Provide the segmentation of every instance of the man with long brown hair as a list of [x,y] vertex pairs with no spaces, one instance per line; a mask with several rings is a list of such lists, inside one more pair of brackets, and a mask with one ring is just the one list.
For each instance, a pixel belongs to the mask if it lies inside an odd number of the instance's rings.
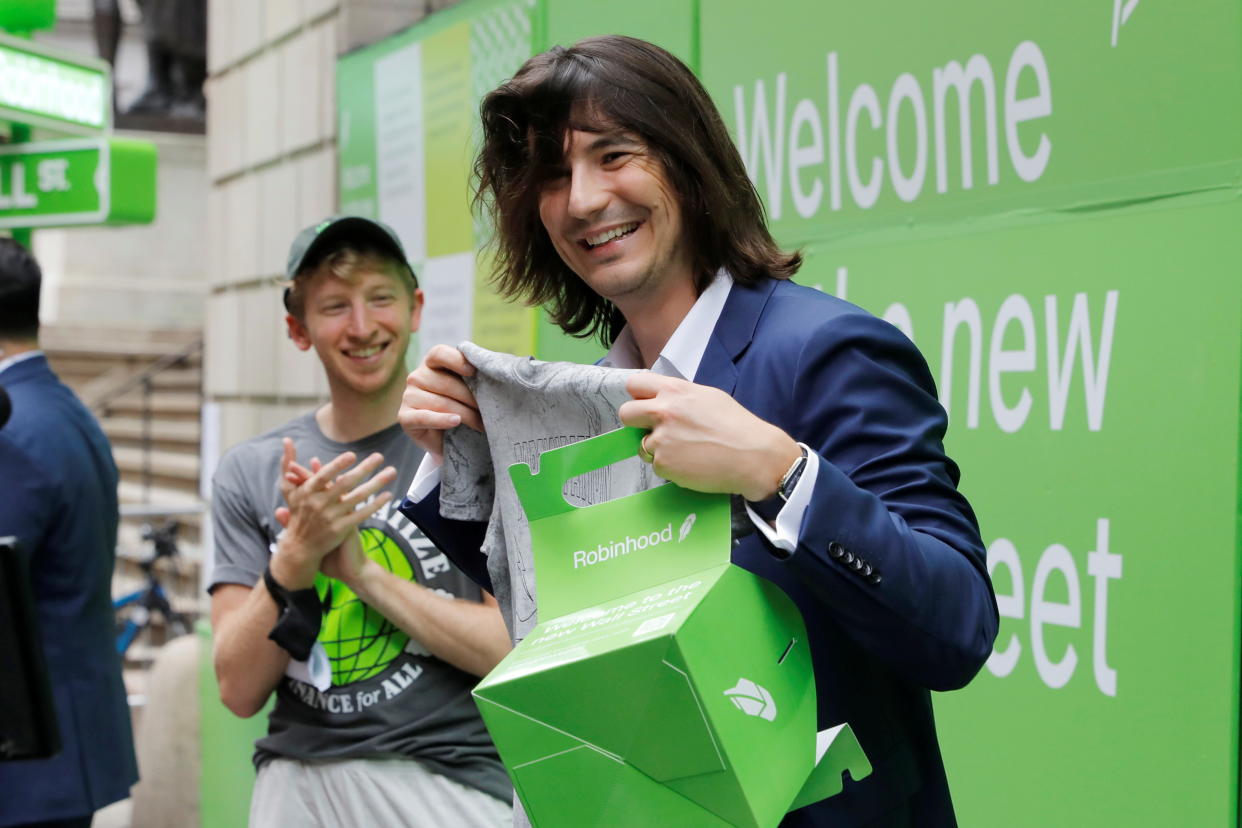
[[[998,617],[974,513],[957,490],[958,468],[942,451],[946,421],[925,362],[911,342],[892,326],[845,302],[791,282],[801,257],[781,251],[766,229],[762,206],[714,105],[689,68],[659,47],[631,38],[602,36],[535,56],[482,102],[483,143],[476,166],[479,202],[490,209],[497,225],[498,287],[503,294],[543,306],[567,334],[599,337],[610,349],[601,364],[652,370],[632,375],[620,417],[625,424],[649,429],[641,453],[660,476],[694,490],[731,493],[741,499],[755,531],[736,537],[732,561],[784,587],[801,610],[810,634],[821,728],[849,721],[875,769],[836,796],[790,814],[783,825],[954,825],[955,820],[932,718],[929,690],[952,690],[968,683],[990,654]],[[475,400],[462,380],[474,370],[456,349],[440,346],[408,378],[399,421],[434,462],[441,455],[443,430],[462,424],[482,429]],[[481,527],[441,518],[436,490],[402,507],[477,580],[488,582],[478,554]],[[411,494],[427,491],[435,477],[426,460]]]

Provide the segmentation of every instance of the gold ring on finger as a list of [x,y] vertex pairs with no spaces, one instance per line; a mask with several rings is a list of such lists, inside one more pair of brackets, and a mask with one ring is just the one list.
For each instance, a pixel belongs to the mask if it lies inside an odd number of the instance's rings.
[[654,460],[654,453],[648,449],[646,443],[647,439],[651,436],[651,432],[647,432],[640,441],[639,456],[642,461],[651,464]]

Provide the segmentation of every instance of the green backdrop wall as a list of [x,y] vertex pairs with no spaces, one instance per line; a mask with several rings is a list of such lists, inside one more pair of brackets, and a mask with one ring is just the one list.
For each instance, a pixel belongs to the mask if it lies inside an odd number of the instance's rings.
[[937,696],[935,710],[962,825],[1236,825],[1238,818],[1238,451],[1242,297],[1238,189],[1242,164],[1242,29],[1237,1],[1196,3],[1195,14],[1167,4],[1053,2],[1002,6],[977,0],[930,4],[877,0],[866,4],[770,2],[763,16],[747,17],[748,2],[703,0],[700,10],[700,74],[730,124],[780,239],[808,251],[802,278],[883,315],[915,339],[931,365],[950,419],[949,450],[963,468],[962,486],[979,513],[1003,620],[996,651],[978,679],[966,691]]

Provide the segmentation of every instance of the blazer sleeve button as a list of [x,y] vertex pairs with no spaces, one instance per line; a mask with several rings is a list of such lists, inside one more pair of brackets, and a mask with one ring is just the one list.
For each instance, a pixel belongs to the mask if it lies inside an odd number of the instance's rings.
[[838,560],[844,555],[845,551],[844,547],[840,544],[834,541],[829,543],[828,548],[828,553],[831,558]]

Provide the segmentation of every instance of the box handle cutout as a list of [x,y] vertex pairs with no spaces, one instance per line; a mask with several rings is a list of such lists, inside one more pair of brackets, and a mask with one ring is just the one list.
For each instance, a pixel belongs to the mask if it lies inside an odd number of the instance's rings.
[[562,486],[570,479],[637,455],[640,444],[647,431],[643,429],[624,427],[579,442],[543,452],[539,457],[539,474],[533,474],[526,463],[511,464],[508,471],[528,520],[532,521],[580,508],[568,503],[563,496]]

